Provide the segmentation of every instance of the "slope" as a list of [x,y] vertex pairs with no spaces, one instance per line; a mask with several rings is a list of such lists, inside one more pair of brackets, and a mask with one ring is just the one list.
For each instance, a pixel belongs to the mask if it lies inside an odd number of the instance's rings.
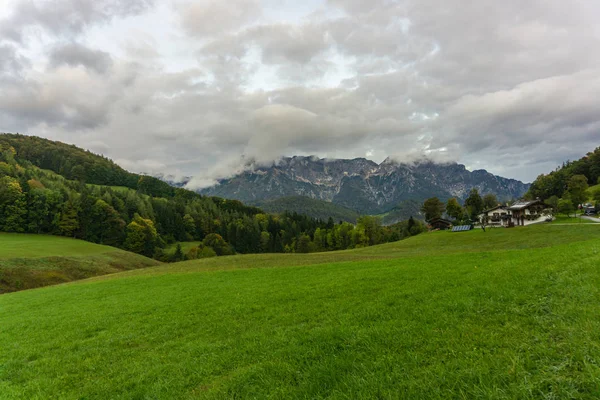
[[594,151],[588,152],[585,156],[578,160],[564,162],[561,166],[547,174],[542,174],[538,176],[529,189],[528,194],[529,198],[535,198],[548,199],[552,196],[562,197],[566,190],[567,191],[570,178],[576,175],[583,175],[587,180],[589,185],[597,185],[600,181],[600,147],[597,147]]
[[182,263],[113,275],[77,283],[0,296],[0,365],[0,391],[4,398],[171,398],[461,398],[595,398],[598,394],[600,348],[592,344],[600,341],[600,274],[598,270],[600,229],[595,225],[576,226],[536,226],[524,229],[481,231],[455,234],[444,232],[422,235],[394,244],[337,253],[302,255],[254,255]]
[[[376,244],[399,239],[407,235],[398,229],[362,229],[358,226],[332,226],[327,222],[300,214],[284,213],[277,216],[266,214],[259,208],[245,205],[239,201],[206,196],[181,188],[174,188],[156,178],[128,173],[107,159],[76,147],[35,137],[2,133],[0,137],[0,231],[60,235],[121,248],[163,261],[172,260],[163,250],[170,243],[208,240],[217,255],[234,251],[242,254],[293,251],[305,252],[314,249],[337,249]],[[83,164],[86,175],[81,175],[77,172]],[[323,205],[317,204],[310,207],[314,212]],[[330,233],[335,240],[326,240]]]
[[[59,235],[122,248],[163,261],[168,261],[162,250],[166,244],[184,241],[200,241],[217,235],[239,253],[280,252],[294,246],[300,236],[313,233],[319,228],[326,228],[326,223],[300,215],[267,216],[259,208],[247,206],[238,201],[204,197],[192,191],[172,187],[156,178],[132,174],[123,170],[110,160],[75,147],[41,138],[9,134],[0,134],[0,231],[9,232]],[[80,175],[82,165],[85,175]]]
[[281,213],[287,211],[305,215],[326,221],[331,217],[336,223],[340,221],[355,223],[360,215],[355,211],[348,208],[325,201],[302,196],[292,196],[256,202],[253,204],[266,212],[275,213]]
[[111,247],[94,244],[79,240],[54,236],[0,233],[0,294],[13,291],[34,288],[132,269],[159,265],[160,263],[142,256]]
[[411,217],[419,219],[423,219],[423,215],[421,211],[422,203],[414,200],[407,200],[400,203],[387,212],[379,215],[381,218],[384,225],[390,225],[396,223],[400,221],[409,219]]

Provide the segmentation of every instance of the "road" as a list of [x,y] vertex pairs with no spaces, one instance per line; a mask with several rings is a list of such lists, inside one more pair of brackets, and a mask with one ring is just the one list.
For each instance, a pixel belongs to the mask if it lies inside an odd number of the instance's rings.
[[582,216],[579,217],[596,223],[600,223],[600,219],[596,217],[594,217],[582,215]]

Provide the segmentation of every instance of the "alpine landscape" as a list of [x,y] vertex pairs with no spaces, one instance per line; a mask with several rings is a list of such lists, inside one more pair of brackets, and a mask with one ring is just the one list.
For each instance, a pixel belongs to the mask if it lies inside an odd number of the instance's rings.
[[0,3],[0,400],[72,399],[600,399],[600,193],[600,51],[599,2],[571,1],[312,0],[304,2],[281,0],[7,0]]
[[[493,193],[498,199],[505,200],[518,199],[526,193],[529,186],[519,181],[495,176],[484,170],[468,171],[465,166],[455,163],[440,164],[425,160],[408,164],[394,161],[388,158],[380,164],[362,158],[350,160],[330,160],[313,157],[295,157],[282,159],[268,167],[261,167],[221,181],[218,185],[199,191],[203,194],[237,199],[250,204],[260,204],[265,201],[292,196],[302,196],[334,203],[362,214],[381,214],[389,211],[403,202],[416,200],[421,203],[427,198],[437,196],[441,199],[446,200],[453,197],[462,200],[467,198],[471,189],[476,188],[482,194]],[[407,220],[411,215],[403,215]]]

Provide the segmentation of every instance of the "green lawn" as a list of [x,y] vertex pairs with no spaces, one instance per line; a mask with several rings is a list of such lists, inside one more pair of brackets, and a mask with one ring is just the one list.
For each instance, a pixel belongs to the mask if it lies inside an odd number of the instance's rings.
[[54,236],[0,233],[0,294],[7,292],[44,286],[137,268],[160,265],[157,261],[142,256],[117,249],[112,247],[99,245],[75,239]]
[[600,228],[587,224],[566,226],[543,225],[520,228],[459,233],[437,232],[378,247],[343,252],[303,255],[234,256],[172,264],[58,286],[0,296],[0,399],[110,399],[343,398],[465,398],[528,399],[599,398],[600,388]]
[[83,241],[69,238],[46,235],[36,235],[20,234],[0,233],[0,260],[12,258],[34,258],[69,255],[72,256],[81,256],[105,253],[116,249],[106,246],[99,245]]
[[[585,218],[580,218],[579,215],[576,217],[572,215],[568,216],[563,214],[558,214],[560,215],[555,215],[555,220],[554,218],[553,223],[561,223],[559,224],[566,223],[589,223],[593,224],[594,222],[589,220]],[[593,216],[591,217],[595,217],[597,216]]]

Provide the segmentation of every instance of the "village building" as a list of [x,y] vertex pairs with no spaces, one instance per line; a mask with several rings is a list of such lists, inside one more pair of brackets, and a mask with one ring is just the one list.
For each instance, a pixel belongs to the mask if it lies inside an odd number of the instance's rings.
[[449,229],[452,226],[453,222],[442,218],[434,218],[427,222],[428,223],[432,230],[445,230]]
[[508,211],[511,213],[510,222],[516,226],[522,226],[526,225],[526,221],[531,222],[537,221],[543,218],[542,211],[547,208],[541,200],[537,199],[532,201],[520,200],[508,207]]
[[483,211],[478,217],[479,222],[483,225],[491,225],[506,226],[509,224],[511,217],[511,212],[508,206],[502,205],[496,205],[498,206]]

